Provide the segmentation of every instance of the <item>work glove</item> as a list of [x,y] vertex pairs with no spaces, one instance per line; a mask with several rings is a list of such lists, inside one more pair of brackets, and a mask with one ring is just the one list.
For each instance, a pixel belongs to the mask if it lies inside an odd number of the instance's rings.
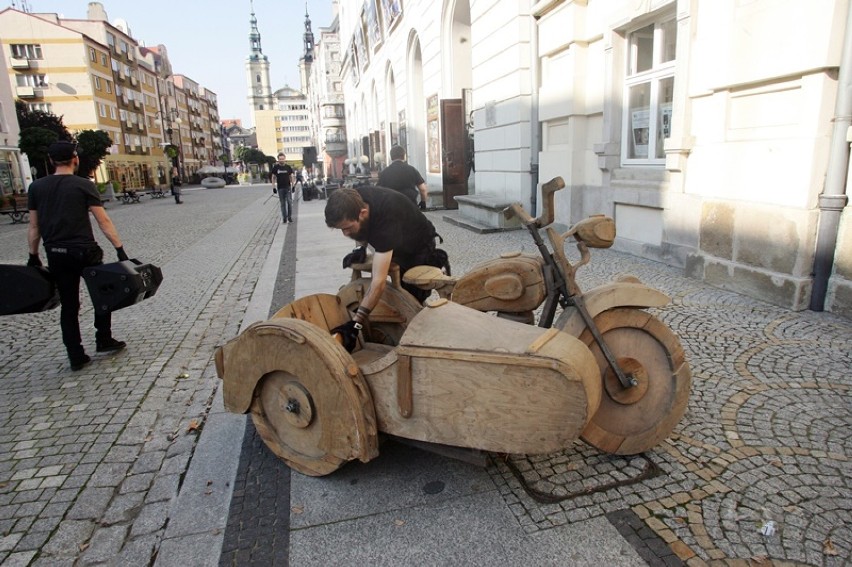
[[119,261],[125,261],[129,260],[129,258],[124,249],[123,246],[121,247],[116,247],[117,256]]
[[420,200],[419,206],[420,210],[426,210],[427,207],[425,201]]
[[273,194],[277,194],[277,189],[278,188],[274,187],[272,189]]
[[43,265],[38,254],[29,254],[29,258],[27,264],[28,267],[42,267]]
[[366,253],[366,248],[363,246],[361,246],[356,248],[350,253],[345,256],[342,263],[343,269],[347,269],[353,264],[359,264],[365,262],[367,254]]
[[355,321],[351,320],[331,330],[332,336],[350,353],[353,351],[357,343],[358,334],[362,326]]

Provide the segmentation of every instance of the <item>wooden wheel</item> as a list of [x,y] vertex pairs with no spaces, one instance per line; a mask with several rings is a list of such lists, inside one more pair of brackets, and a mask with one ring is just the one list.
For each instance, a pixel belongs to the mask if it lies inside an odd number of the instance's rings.
[[652,448],[668,436],[684,414],[691,385],[691,372],[678,339],[667,326],[646,312],[637,309],[617,308],[604,311],[594,319],[605,341],[625,373],[630,373],[637,379],[638,385],[628,389],[624,389],[602,355],[601,351],[588,329],[579,336],[594,354],[601,372],[603,391],[600,407],[582,433],[581,439],[602,451],[624,455],[637,454]]
[[[279,318],[253,328],[257,341],[248,341],[242,356],[253,359],[265,359],[264,372],[254,391],[250,407],[252,419],[259,434],[267,446],[293,469],[310,476],[321,476],[331,473],[350,460],[357,458],[365,462],[377,456],[377,438],[375,412],[369,390],[353,359],[323,330],[305,321]],[[245,366],[253,364],[249,358]]]

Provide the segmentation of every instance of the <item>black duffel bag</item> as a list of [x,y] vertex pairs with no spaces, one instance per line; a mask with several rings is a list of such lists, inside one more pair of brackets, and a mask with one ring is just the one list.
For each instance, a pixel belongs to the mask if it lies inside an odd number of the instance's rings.
[[48,270],[43,267],[32,267],[20,265],[0,265],[0,315],[5,315],[40,312],[55,308],[59,303],[59,295],[55,284]]

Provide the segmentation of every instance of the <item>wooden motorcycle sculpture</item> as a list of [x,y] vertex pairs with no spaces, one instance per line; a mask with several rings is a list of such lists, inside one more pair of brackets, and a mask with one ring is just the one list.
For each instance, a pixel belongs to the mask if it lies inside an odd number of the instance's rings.
[[[666,305],[668,297],[629,276],[583,293],[575,282],[576,269],[590,261],[589,248],[611,247],[615,234],[613,220],[599,215],[579,222],[563,235],[552,229],[554,193],[565,185],[559,177],[542,186],[544,207],[541,217],[533,219],[516,203],[505,214],[517,216],[532,236],[542,257],[512,254],[477,265],[463,277],[450,277],[431,267],[416,267],[404,274],[405,281],[439,293],[423,307],[399,286],[399,273],[394,274],[352,354],[333,339],[328,331],[350,319],[370,281],[360,276],[370,265],[353,265],[353,279],[335,295],[319,294],[304,297],[280,309],[270,320],[255,323],[216,352],[216,367],[223,384],[225,406],[229,411],[250,414],[266,445],[293,469],[315,477],[331,473],[350,460],[368,461],[378,456],[378,433],[426,442],[505,453],[542,454],[564,449],[579,438],[600,450],[617,454],[639,454],[667,438],[685,411],[692,377],[679,341],[666,325],[642,309]],[[564,243],[573,236],[582,257],[572,266],[564,253]],[[551,252],[538,232],[546,226]],[[536,326],[533,313],[542,308]],[[558,306],[562,311],[553,327]]]

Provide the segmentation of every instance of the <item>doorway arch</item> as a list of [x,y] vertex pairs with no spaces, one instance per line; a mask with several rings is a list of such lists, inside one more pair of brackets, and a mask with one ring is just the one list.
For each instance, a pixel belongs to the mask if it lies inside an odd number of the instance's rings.
[[421,172],[427,172],[426,139],[426,107],[423,80],[423,64],[421,46],[416,32],[412,32],[409,37],[407,58],[408,66],[408,112],[406,117],[407,149],[409,163]]
[[463,98],[463,90],[472,88],[472,49],[470,4],[469,0],[444,0],[444,4],[442,24],[442,40],[443,98]]

